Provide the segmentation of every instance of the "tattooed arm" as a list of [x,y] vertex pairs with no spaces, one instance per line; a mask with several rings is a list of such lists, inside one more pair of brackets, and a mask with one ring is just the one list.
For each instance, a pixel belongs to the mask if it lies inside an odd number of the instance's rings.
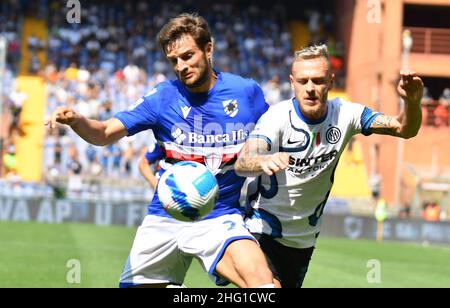
[[370,126],[369,130],[371,133],[395,136],[407,139],[416,136],[421,125],[422,115],[420,103],[423,93],[423,81],[413,72],[401,72],[401,79],[397,89],[400,96],[405,102],[405,109],[399,116],[389,116],[381,114],[377,116]]
[[382,114],[380,114],[375,118],[370,127],[369,130],[371,133],[401,137],[400,130],[401,132],[401,124],[399,120],[399,117],[395,116],[389,116]]
[[236,173],[241,176],[255,176],[264,172],[269,176],[277,172],[286,168],[288,164],[289,158],[289,154],[280,152],[273,154],[268,154],[269,149],[269,145],[266,141],[256,138],[254,139],[248,139],[244,145],[234,166]]

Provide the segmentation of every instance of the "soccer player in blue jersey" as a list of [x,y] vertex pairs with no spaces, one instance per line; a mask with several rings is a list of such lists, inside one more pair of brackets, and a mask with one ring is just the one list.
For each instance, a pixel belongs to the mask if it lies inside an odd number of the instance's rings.
[[341,99],[328,100],[328,91],[332,88],[334,76],[331,72],[327,46],[320,45],[306,48],[296,53],[290,80],[295,93],[295,97],[272,106],[261,118],[246,143],[235,165],[236,172],[243,176],[260,176],[249,188],[254,190],[246,194],[252,206],[246,223],[250,230],[257,238],[267,258],[277,286],[294,288],[302,286],[320,229],[321,219],[334,179],[334,175],[340,156],[350,139],[355,135],[360,133],[366,136],[373,134],[389,135],[402,138],[411,138],[417,134],[421,124],[421,109],[420,104],[423,91],[423,82],[414,72],[401,72],[401,77],[398,87],[399,96],[405,101],[405,110],[396,116],[390,116],[375,112],[360,104],[345,101]]
[[54,111],[48,123],[52,126],[57,122],[68,125],[87,142],[97,145],[111,144],[123,137],[129,136],[151,128],[163,152],[167,164],[189,160],[203,163],[215,173],[219,184],[219,198],[213,211],[201,221],[191,223],[178,221],[167,215],[160,204],[157,191],[148,209],[148,214],[138,229],[131,251],[120,280],[120,287],[181,285],[193,257],[197,258],[216,284],[221,285],[231,282],[240,287],[274,287],[272,275],[264,255],[255,239],[246,229],[239,208],[240,191],[244,178],[238,177],[232,168],[243,143],[259,118],[268,108],[261,89],[254,81],[212,69],[213,44],[207,23],[201,16],[182,14],[168,21],[158,35],[158,40],[178,79],[160,83],[128,110],[118,113],[112,118],[102,122],[85,118],[66,107],[60,107]]
[[[140,157],[138,165],[138,168],[141,174],[149,184],[152,189],[155,190],[158,182],[158,178],[155,174],[159,169],[158,167],[160,160],[164,158],[164,155],[161,149],[157,143],[153,143],[148,147],[147,147]],[[153,169],[152,165],[155,165]]]

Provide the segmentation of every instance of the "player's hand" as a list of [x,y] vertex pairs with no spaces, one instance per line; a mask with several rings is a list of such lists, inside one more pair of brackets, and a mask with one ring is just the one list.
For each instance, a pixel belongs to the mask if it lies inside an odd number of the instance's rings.
[[423,95],[423,91],[424,85],[421,79],[415,72],[411,71],[401,71],[401,78],[398,85],[397,89],[400,97],[404,99],[406,103],[420,104]]
[[53,112],[50,118],[45,123],[45,125],[50,125],[50,129],[52,129],[56,127],[56,123],[66,124],[67,125],[72,126],[76,124],[81,118],[81,116],[72,109],[64,106],[60,106]]
[[285,169],[288,166],[289,162],[289,154],[284,152],[280,152],[273,154],[264,156],[264,159],[260,162],[261,167],[264,172],[265,173],[270,176],[280,171]]

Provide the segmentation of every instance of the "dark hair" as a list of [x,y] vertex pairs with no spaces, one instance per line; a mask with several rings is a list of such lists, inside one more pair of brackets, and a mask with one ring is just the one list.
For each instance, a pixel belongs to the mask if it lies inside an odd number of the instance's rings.
[[202,17],[195,14],[183,13],[171,19],[167,24],[163,26],[158,35],[158,43],[165,53],[166,53],[168,46],[184,35],[191,35],[194,40],[199,48],[203,49],[209,42],[212,42],[210,31],[206,20]]

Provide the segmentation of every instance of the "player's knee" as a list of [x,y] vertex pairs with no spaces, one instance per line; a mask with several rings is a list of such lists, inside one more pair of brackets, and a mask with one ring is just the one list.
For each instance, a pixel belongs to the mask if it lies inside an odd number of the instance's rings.
[[273,277],[271,272],[266,262],[260,261],[258,262],[246,262],[240,266],[238,270],[240,275],[245,282],[247,287],[254,288],[259,286],[273,283]]
[[[248,287],[252,288],[273,283],[273,278],[265,257],[259,246],[254,241],[246,240],[236,241],[230,244],[226,251],[224,256],[219,265],[224,272],[222,267],[228,265],[232,272],[236,274],[240,281],[239,287]],[[244,250],[246,254],[243,254]]]

